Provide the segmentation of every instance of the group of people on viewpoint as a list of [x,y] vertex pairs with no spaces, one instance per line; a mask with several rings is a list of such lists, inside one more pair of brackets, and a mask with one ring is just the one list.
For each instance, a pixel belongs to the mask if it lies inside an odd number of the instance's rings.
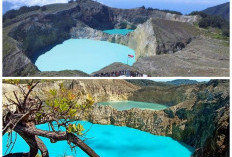
[[124,70],[109,72],[104,72],[96,74],[94,74],[94,77],[152,77],[149,75],[143,74],[136,71],[132,71],[127,69],[128,70]]

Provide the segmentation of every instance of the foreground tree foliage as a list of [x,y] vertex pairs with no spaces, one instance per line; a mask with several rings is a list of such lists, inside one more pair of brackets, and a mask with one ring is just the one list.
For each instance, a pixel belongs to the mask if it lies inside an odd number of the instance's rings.
[[[13,131],[20,135],[27,143],[30,148],[30,153],[21,153],[11,154],[9,151],[7,156],[16,156],[35,157],[40,150],[42,157],[49,157],[49,153],[46,146],[43,142],[38,136],[41,136],[50,139],[51,142],[54,143],[58,141],[67,141],[71,148],[75,150],[75,147],[79,147],[91,157],[98,157],[98,155],[87,145],[84,142],[85,139],[84,128],[78,121],[82,115],[86,113],[90,109],[94,102],[92,97],[82,92],[77,93],[74,94],[72,90],[65,88],[63,84],[60,84],[59,90],[51,90],[47,93],[44,94],[49,95],[41,100],[37,94],[33,91],[40,81],[30,81],[26,84],[19,84],[20,80],[5,80],[5,81],[18,87],[19,91],[13,91],[14,98],[10,97],[6,94],[4,95],[8,103],[3,104],[3,128],[2,132],[4,136],[4,134],[8,133],[8,141],[7,148],[11,151],[13,147],[15,142],[12,138]],[[51,129],[49,130],[40,130],[35,127],[40,124],[48,124]]]

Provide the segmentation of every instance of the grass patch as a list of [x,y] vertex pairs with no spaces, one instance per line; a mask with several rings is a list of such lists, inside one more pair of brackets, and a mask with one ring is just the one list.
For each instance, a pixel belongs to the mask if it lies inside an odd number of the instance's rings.
[[10,26],[9,27],[3,28],[3,58],[7,56],[9,54],[17,50],[16,47],[16,42],[12,38],[8,36],[8,34],[10,31],[16,24]]

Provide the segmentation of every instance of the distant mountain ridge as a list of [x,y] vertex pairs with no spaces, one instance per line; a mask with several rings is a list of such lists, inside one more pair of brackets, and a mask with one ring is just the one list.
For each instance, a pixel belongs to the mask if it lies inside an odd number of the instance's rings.
[[151,80],[146,80],[148,79],[144,80],[130,79],[126,79],[126,81],[137,86],[143,87],[152,86],[168,87],[173,86],[189,85],[199,84],[201,82],[195,81],[197,80],[181,79],[171,81],[163,82],[159,82]]
[[169,81],[165,82],[168,84],[180,86],[178,85],[187,85],[194,84],[198,84],[199,82],[195,80],[183,79],[179,79],[177,80]]
[[158,82],[150,80],[148,80],[140,79],[142,80],[138,79],[140,80],[136,79],[126,79],[126,81],[134,85],[142,87],[149,86],[159,86],[164,87],[169,86],[172,84],[168,84],[164,82]]
[[202,11],[205,13],[211,15],[217,15],[228,21],[229,21],[230,7],[230,3],[228,2],[226,3],[212,7],[208,8]]

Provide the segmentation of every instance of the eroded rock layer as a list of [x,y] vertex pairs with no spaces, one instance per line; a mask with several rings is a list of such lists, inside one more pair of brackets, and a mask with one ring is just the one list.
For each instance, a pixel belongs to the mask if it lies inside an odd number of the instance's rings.
[[[95,106],[94,110],[86,119],[94,123],[106,124],[110,124],[122,126],[126,126],[149,132],[156,135],[169,136],[177,140],[182,141],[196,148],[196,151],[193,156],[197,157],[210,156],[215,156],[225,157],[229,156],[229,85],[228,81],[217,81],[212,81],[205,85],[197,85],[186,90],[186,99],[169,108],[162,111],[141,110],[136,108],[124,111],[119,111],[109,106]],[[163,94],[162,91],[159,92]]]

